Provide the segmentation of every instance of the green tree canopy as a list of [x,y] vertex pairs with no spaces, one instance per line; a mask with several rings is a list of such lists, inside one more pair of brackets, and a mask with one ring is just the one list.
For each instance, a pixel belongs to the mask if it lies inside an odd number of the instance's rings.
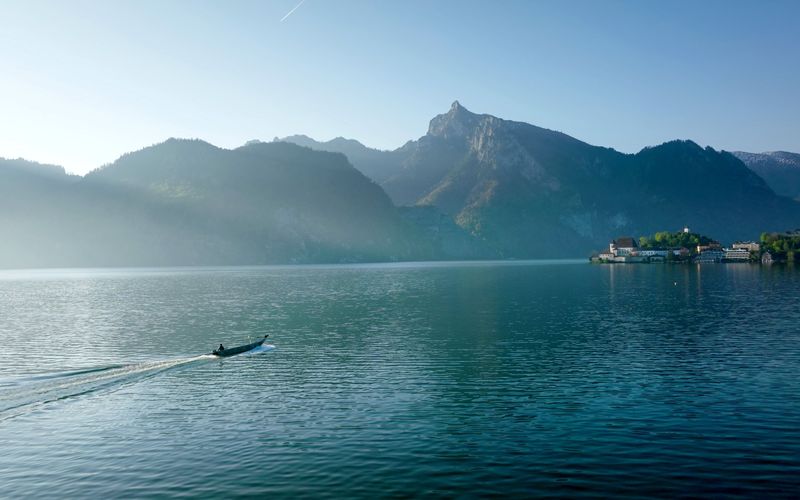
[[683,247],[691,249],[699,245],[707,245],[713,241],[711,238],[697,233],[676,232],[662,231],[648,237],[646,236],[640,237],[639,241],[641,249],[666,248],[679,248]]
[[796,251],[800,251],[800,232],[796,231],[791,233],[762,233],[761,238],[762,249],[766,251],[781,252]]

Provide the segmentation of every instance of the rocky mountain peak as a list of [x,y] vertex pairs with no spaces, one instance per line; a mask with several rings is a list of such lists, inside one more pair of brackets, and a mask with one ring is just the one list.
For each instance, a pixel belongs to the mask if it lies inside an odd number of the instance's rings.
[[431,120],[429,126],[428,135],[441,137],[446,139],[453,138],[464,138],[469,134],[478,122],[480,116],[471,112],[464,107],[456,99],[453,103],[447,113],[438,115]]

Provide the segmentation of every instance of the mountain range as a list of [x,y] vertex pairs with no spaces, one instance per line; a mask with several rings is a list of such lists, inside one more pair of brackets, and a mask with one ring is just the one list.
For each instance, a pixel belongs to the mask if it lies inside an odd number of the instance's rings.
[[[761,231],[786,229],[800,225],[800,204],[777,195],[767,183],[733,154],[702,147],[689,140],[671,141],[630,155],[588,144],[559,132],[469,111],[455,101],[448,112],[432,118],[426,135],[393,151],[378,151],[347,141],[356,168],[370,173],[397,205],[434,208],[446,214],[496,256],[521,258],[575,255],[603,245],[617,234],[647,234],[666,229],[676,230],[686,225],[725,241],[758,237]],[[337,140],[317,144],[304,137],[304,144],[315,149],[337,150],[345,142]],[[284,140],[296,141],[297,135]]]
[[383,190],[350,165],[342,154],[315,151],[287,143],[251,144],[229,151],[201,141],[173,139],[123,156],[113,163],[81,177],[68,175],[60,168],[16,160],[0,160],[0,229],[4,236],[0,251],[0,267],[258,264],[273,263],[354,262],[432,258],[428,246],[415,227],[401,217]]
[[199,265],[383,261],[423,259],[582,257],[620,235],[641,235],[688,226],[726,242],[757,237],[762,232],[800,227],[800,203],[790,198],[797,196],[798,155],[787,153],[727,153],[680,139],[629,154],[589,144],[550,129],[471,112],[455,101],[448,111],[431,119],[427,134],[392,151],[373,150],[354,140],[338,138],[324,143],[299,134],[270,142],[252,141],[236,149],[223,149],[199,140],[171,139],[129,154],[82,177],[67,174],[63,168],[20,160],[0,160],[0,230],[5,237],[0,249],[0,267]]

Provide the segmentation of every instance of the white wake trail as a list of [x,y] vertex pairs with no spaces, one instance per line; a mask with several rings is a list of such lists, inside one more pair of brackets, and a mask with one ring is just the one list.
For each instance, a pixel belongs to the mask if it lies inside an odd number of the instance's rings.
[[0,392],[0,421],[25,413],[31,409],[47,403],[80,395],[143,378],[163,371],[204,361],[210,361],[218,358],[211,355],[201,355],[187,358],[150,362],[146,362],[106,368],[89,369],[77,372],[52,376],[39,376],[39,380],[29,381],[13,384],[6,383]]

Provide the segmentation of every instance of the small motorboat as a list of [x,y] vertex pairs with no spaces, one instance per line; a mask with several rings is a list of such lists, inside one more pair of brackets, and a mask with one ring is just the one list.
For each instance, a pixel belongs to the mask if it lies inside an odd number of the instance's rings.
[[262,345],[265,341],[269,335],[265,335],[264,338],[252,343],[246,345],[230,348],[226,348],[213,350],[211,354],[216,356],[223,357],[227,357],[232,356],[246,352],[251,350]]

